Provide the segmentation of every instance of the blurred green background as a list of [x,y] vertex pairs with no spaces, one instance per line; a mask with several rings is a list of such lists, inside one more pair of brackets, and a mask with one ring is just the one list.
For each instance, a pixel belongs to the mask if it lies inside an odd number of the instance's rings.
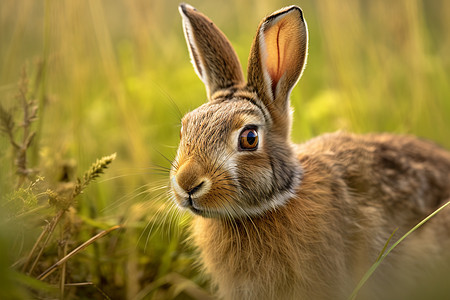
[[[185,241],[188,230],[189,216],[179,214],[167,198],[168,169],[176,151],[180,116],[205,102],[206,94],[190,63],[177,6],[180,2],[171,0],[95,1],[84,0],[62,1],[2,0],[0,7],[0,104],[19,119],[22,113],[16,96],[22,70],[26,70],[29,80],[29,94],[39,105],[38,119],[32,126],[37,135],[28,151],[28,164],[44,177],[42,186],[33,190],[26,185],[18,188],[14,162],[14,153],[6,135],[0,135],[0,194],[3,210],[15,201],[21,201],[20,216],[8,211],[0,224],[0,289],[9,298],[29,297],[79,299],[182,299],[201,298],[208,290],[208,283],[194,263],[197,253]],[[308,23],[310,41],[307,67],[290,100],[295,110],[292,138],[297,144],[325,132],[344,130],[360,133],[386,131],[418,135],[450,148],[450,0],[344,1],[282,1],[194,0],[189,3],[209,16],[230,39],[246,69],[249,50],[258,24],[264,16],[286,5],[295,4],[301,6]],[[58,189],[64,181],[75,181],[97,158],[116,152],[117,157],[105,174],[85,191],[69,211],[44,250],[35,271],[25,276],[19,267],[49,220],[56,214],[43,193],[47,188]],[[33,279],[61,257],[61,240],[65,238],[70,251],[101,230],[122,223],[124,228],[102,238],[68,261],[63,283],[86,282],[82,287],[65,286],[61,294],[62,271],[58,270],[45,281],[51,286],[42,287]],[[25,188],[26,198],[19,195],[20,188]],[[35,201],[24,201],[31,195]]]

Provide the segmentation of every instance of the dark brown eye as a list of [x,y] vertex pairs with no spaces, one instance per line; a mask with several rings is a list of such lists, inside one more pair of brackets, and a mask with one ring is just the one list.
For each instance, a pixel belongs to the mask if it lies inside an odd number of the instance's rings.
[[242,131],[239,137],[239,144],[240,150],[248,151],[255,150],[257,149],[259,140],[258,138],[258,134],[256,128],[247,128]]

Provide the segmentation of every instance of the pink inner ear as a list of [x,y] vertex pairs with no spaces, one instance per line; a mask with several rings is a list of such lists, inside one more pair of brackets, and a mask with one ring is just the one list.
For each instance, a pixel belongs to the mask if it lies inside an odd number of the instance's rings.
[[298,66],[299,49],[301,48],[301,43],[298,32],[299,31],[298,22],[294,14],[288,14],[276,21],[268,28],[264,30],[264,38],[266,54],[265,59],[265,66],[271,80],[271,86],[274,99],[276,98],[276,91],[278,84],[285,73],[294,71]]
[[282,65],[282,58],[280,54],[284,45],[280,45],[280,37],[282,25],[280,21],[276,26],[271,27],[265,34],[266,48],[267,53],[266,60],[266,65],[271,81],[272,92],[274,96],[275,94],[276,87],[282,75],[281,67]]

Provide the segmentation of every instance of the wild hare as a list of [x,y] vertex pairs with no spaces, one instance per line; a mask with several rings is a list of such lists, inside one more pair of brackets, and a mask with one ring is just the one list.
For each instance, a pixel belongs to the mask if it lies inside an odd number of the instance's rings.
[[[398,227],[397,236],[404,234],[426,216],[450,199],[450,154],[432,143],[411,137],[387,134],[357,135],[339,132],[320,136],[301,145],[290,142],[291,116],[289,97],[305,66],[308,39],[307,26],[300,8],[292,6],[276,11],[261,22],[251,49],[246,83],[236,54],[224,34],[205,16],[185,3],[180,7],[186,40],[195,70],[205,85],[209,102],[186,114],[182,120],[181,140],[170,178],[172,195],[179,207],[194,212],[193,238],[201,253],[202,263],[216,285],[219,297],[227,299],[335,299],[346,298],[364,273],[376,259],[392,232]],[[411,281],[432,264],[432,258],[444,257],[450,238],[450,213],[444,210],[403,242],[383,263],[377,271],[365,296],[375,298],[393,294],[392,287]]]

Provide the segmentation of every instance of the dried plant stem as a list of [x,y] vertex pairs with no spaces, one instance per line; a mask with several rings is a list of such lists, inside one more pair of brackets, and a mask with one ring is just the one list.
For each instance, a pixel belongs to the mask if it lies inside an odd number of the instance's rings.
[[65,286],[68,287],[76,287],[91,286],[95,288],[98,292],[102,294],[103,297],[107,300],[111,300],[111,298],[101,289],[95,284],[92,282],[82,282],[78,283],[66,283]]
[[90,286],[95,284],[92,282],[79,282],[77,283],[66,283],[65,286],[68,287],[73,287],[86,286]]
[[[50,224],[48,224],[44,230],[43,230],[38,238],[34,244],[32,249],[27,257],[27,258],[23,266],[22,267],[22,272],[26,272],[25,271],[29,264],[31,260],[33,255],[42,239],[43,239],[45,235],[48,230]],[[17,265],[17,262],[12,265]]]
[[[60,299],[63,300],[64,300],[64,292],[66,277],[66,263],[63,263],[61,268],[60,285],[59,292],[60,290]],[[62,257],[65,257],[67,254],[67,243],[68,242],[64,241]]]
[[101,238],[111,232],[120,228],[122,227],[120,225],[116,225],[106,230],[102,231],[85,242],[76,248],[53,265],[36,278],[42,280],[43,280],[54,271],[56,270],[56,268],[62,265],[73,256],[75,255],[84,249],[95,241]]
[[33,100],[28,99],[28,79],[25,68],[24,68],[22,72],[21,80],[19,86],[19,93],[18,97],[21,101],[23,113],[23,119],[20,125],[23,129],[22,141],[21,142],[18,148],[14,147],[16,151],[16,160],[17,172],[19,176],[18,185],[20,187],[34,170],[28,168],[27,150],[28,150],[35,136],[35,132],[31,132],[31,124],[37,119],[37,115],[38,107]]
[[[19,92],[17,97],[21,104],[23,113],[22,123],[17,126],[11,113],[7,112],[4,108],[0,106],[0,130],[8,136],[10,143],[14,150],[16,171],[18,178],[17,187],[21,187],[34,171],[33,169],[28,168],[27,152],[30,147],[36,133],[31,130],[32,124],[37,118],[38,107],[33,99],[29,99],[28,90],[28,79],[25,66],[22,71],[21,79],[19,83]],[[22,127],[22,141],[17,141],[17,136],[15,136],[16,127]]]
[[[34,252],[37,248],[37,246],[43,238],[46,234],[47,235],[45,240],[29,271],[26,273],[29,275],[32,273],[40,258],[44,250],[50,239],[50,238],[61,218],[64,214],[66,210],[60,210],[56,216],[53,219],[49,225],[45,228],[43,233],[36,242],[34,246],[32,251],[29,256],[29,260],[33,256]],[[28,260],[26,264],[27,266],[28,264]]]

